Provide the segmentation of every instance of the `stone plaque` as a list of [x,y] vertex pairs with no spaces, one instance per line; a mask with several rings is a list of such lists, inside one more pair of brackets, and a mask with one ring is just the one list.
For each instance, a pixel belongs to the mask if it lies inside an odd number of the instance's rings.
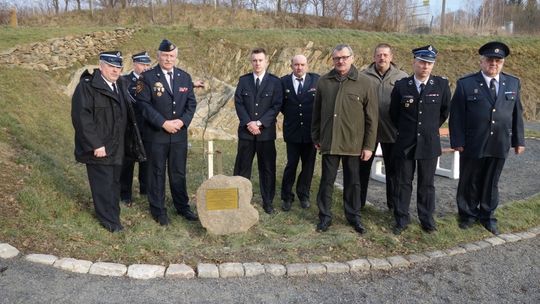
[[206,210],[219,210],[234,209],[238,209],[238,188],[224,188],[220,189],[206,189]]
[[252,192],[252,186],[250,181],[244,177],[236,176],[231,176],[217,175],[203,182],[197,191],[197,210],[201,224],[211,234],[221,235],[246,232],[251,227],[257,223],[259,219],[259,214],[255,207],[251,204]]

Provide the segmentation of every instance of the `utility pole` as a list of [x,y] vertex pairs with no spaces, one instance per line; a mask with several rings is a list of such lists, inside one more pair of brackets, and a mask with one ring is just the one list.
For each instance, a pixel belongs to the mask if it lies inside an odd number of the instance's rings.
[[442,0],[441,20],[441,28],[440,30],[441,34],[444,34],[445,30],[445,14],[446,0]]

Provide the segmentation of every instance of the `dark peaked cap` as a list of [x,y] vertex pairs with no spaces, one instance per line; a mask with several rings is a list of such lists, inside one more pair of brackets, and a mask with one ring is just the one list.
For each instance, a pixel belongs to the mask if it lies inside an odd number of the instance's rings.
[[151,62],[151,60],[147,52],[145,51],[132,55],[132,58],[133,62],[141,63],[146,64],[150,64]]
[[412,52],[414,56],[414,58],[424,61],[429,62],[435,62],[438,52],[436,48],[431,45],[427,45],[425,46],[413,49]]
[[169,52],[174,50],[175,48],[176,50],[176,45],[175,45],[170,41],[166,39],[164,39],[160,44],[158,50],[160,51]]
[[510,51],[509,47],[505,44],[501,42],[496,41],[492,41],[485,44],[478,50],[478,53],[486,57],[490,57],[503,58],[507,57],[510,53]]
[[120,51],[104,51],[106,52],[101,52],[99,55],[99,60],[103,61],[112,66],[118,67],[122,67],[123,66],[123,62],[122,55]]

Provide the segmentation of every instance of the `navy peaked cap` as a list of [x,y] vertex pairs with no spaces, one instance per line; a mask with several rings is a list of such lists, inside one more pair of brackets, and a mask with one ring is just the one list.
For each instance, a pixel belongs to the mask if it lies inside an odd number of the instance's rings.
[[99,55],[99,60],[101,60],[105,62],[110,65],[117,67],[122,67],[123,65],[123,60],[122,55],[120,51],[107,51],[105,52],[101,52]]
[[174,50],[175,48],[176,50],[176,45],[175,45],[170,41],[166,39],[165,39],[160,43],[158,51],[162,51],[169,52]]
[[438,52],[436,48],[431,45],[427,45],[425,46],[413,49],[412,52],[414,56],[414,58],[424,61],[429,62],[435,62]]
[[151,59],[146,51],[145,51],[132,55],[132,58],[133,62],[146,64],[150,64],[151,63]]
[[505,44],[501,42],[496,41],[492,41],[485,44],[478,50],[478,53],[486,57],[490,57],[503,58],[507,57],[510,53],[510,51],[509,47]]

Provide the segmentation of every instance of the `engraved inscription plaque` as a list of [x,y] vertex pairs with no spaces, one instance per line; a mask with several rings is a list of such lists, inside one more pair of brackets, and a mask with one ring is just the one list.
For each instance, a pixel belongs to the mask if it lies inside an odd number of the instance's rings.
[[238,209],[238,188],[219,188],[215,189],[206,189],[206,209],[210,211],[217,210]]

